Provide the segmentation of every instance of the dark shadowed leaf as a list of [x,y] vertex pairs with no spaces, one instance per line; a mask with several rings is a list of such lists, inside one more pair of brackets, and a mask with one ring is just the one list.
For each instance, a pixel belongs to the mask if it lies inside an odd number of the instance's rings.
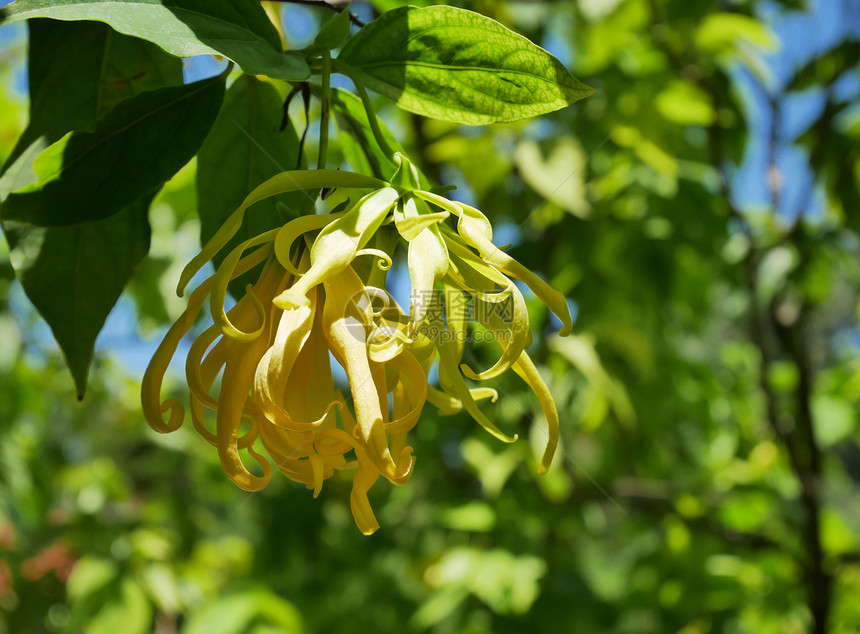
[[295,80],[305,79],[309,74],[307,65],[302,58],[282,51],[278,33],[257,0],[17,0],[8,7],[0,11],[0,21],[14,21],[42,17],[60,20],[95,20],[105,22],[119,32],[153,42],[171,55],[186,57],[202,54],[220,54],[234,61],[248,73],[263,74],[282,79]]
[[313,48],[326,51],[340,48],[346,41],[349,36],[350,30],[350,21],[348,11],[344,10],[336,14],[322,25],[313,43]]
[[[283,99],[271,84],[247,75],[237,79],[226,95],[223,106],[198,155],[197,181],[198,209],[201,225],[201,241],[205,243],[257,185],[280,172],[296,168],[298,156],[298,139],[292,124],[282,132],[278,131],[282,116]],[[245,216],[242,227],[229,244],[216,258],[216,264],[220,262],[231,247],[246,239],[283,224],[288,218],[281,217],[275,202],[280,201],[296,212],[307,195],[303,192],[276,196],[256,207]],[[232,288],[243,289],[245,280],[238,279]]]
[[[30,42],[29,56],[30,122],[0,176],[0,199],[19,183],[33,181],[32,160],[42,148],[55,141],[70,129],[85,129],[93,124],[97,118],[125,98],[182,81],[181,62],[147,42],[118,34],[102,23],[65,23],[48,20],[33,20],[29,22]],[[146,215],[151,192],[108,219],[59,227],[40,227],[18,222],[3,223],[11,251],[11,259],[25,292],[52,329],[71,369],[79,396],[84,392],[95,339],[136,265],[149,249],[149,226]]]
[[16,220],[40,226],[61,226],[111,216],[146,193],[161,185],[180,169],[197,151],[216,117],[224,92],[224,76],[219,76],[191,84],[150,91],[125,100],[99,120],[93,132],[72,132],[40,153],[32,165],[40,182],[12,193],[3,203],[0,215],[5,220]]
[[146,215],[152,196],[146,196],[113,216],[101,220],[60,227],[37,227],[12,221],[4,223],[12,264],[29,298],[49,325],[64,354],[75,381],[78,395],[83,396],[96,338],[136,265],[148,253],[150,233]]
[[151,43],[118,34],[105,24],[94,22],[68,23],[44,19],[34,19],[29,22],[28,86],[30,95],[29,123],[0,174],[0,202],[11,192],[37,180],[31,166],[35,156],[70,130],[85,130],[92,126],[96,119],[122,100],[146,91],[182,82],[182,68],[179,60],[165,54]]

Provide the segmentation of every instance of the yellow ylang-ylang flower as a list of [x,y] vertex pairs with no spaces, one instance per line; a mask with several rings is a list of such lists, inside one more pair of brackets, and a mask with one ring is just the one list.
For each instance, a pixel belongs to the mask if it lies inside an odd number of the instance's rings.
[[[343,212],[298,217],[283,226],[246,240],[226,254],[215,272],[191,293],[187,308],[170,329],[155,354],[141,383],[144,417],[157,432],[174,432],[183,422],[186,408],[175,399],[161,400],[161,385],[172,356],[208,300],[213,324],[194,340],[185,363],[192,425],[216,449],[225,472],[236,485],[251,492],[265,488],[275,469],[319,494],[324,481],[338,471],[354,471],[350,506],[359,530],[368,535],[379,528],[366,494],[380,477],[400,486],[409,480],[416,462],[407,439],[427,400],[445,414],[465,409],[484,429],[505,442],[516,441],[496,427],[477,404],[498,397],[494,388],[468,386],[466,379],[483,382],[511,369],[529,385],[539,400],[548,423],[548,443],[538,469],[546,473],[558,443],[558,417],[550,392],[525,350],[531,338],[525,301],[513,278],[524,283],[562,320],[562,335],[572,328],[566,298],[492,243],[492,226],[480,211],[421,188],[417,171],[402,154],[396,157],[399,167],[390,182],[335,170],[285,171],[257,187],[181,273],[179,295],[198,271],[227,245],[237,232],[248,207],[266,198],[290,191],[337,187],[363,195]],[[398,241],[405,242],[412,297],[408,315],[389,299],[383,285]],[[469,313],[499,345],[499,359],[488,368],[475,370],[462,362],[469,326]],[[260,276],[231,309],[225,307],[228,282],[262,264]],[[343,368],[350,385],[346,395],[334,384],[332,359]],[[439,388],[428,385],[427,374],[438,358]],[[255,474],[243,462],[243,452],[260,465]],[[207,411],[214,411],[214,432],[207,424]],[[215,396],[212,388],[220,374],[220,388]],[[372,258],[375,265],[368,268],[362,258]]]

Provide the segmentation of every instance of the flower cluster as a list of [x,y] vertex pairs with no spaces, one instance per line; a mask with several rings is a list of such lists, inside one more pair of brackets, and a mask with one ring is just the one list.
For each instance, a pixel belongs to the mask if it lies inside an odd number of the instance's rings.
[[[322,185],[374,189],[345,211],[300,217],[242,243],[225,256],[214,275],[193,290],[186,310],[171,328],[150,363],[142,383],[143,410],[148,423],[158,432],[172,432],[182,424],[186,409],[177,400],[160,400],[161,385],[170,360],[208,298],[214,323],[195,340],[186,359],[192,425],[216,449],[226,473],[237,486],[253,492],[267,486],[274,466],[290,479],[305,484],[318,495],[324,481],[337,470],[355,470],[350,505],[359,530],[368,535],[379,528],[366,494],[380,476],[398,485],[407,482],[415,462],[407,437],[428,400],[444,414],[464,410],[493,435],[506,442],[516,441],[497,428],[478,407],[479,401],[498,396],[493,388],[470,388],[465,378],[484,382],[512,368],[538,396],[548,422],[549,438],[539,469],[546,472],[558,442],[558,416],[549,391],[525,350],[531,336],[525,301],[511,277],[526,283],[563,322],[562,335],[570,331],[571,321],[565,297],[492,243],[492,227],[481,211],[420,188],[417,170],[399,154],[399,168],[388,184],[355,174],[322,170],[283,173],[258,187],[186,267],[179,284],[180,296],[188,282],[237,232],[246,209],[259,200],[289,190]],[[473,304],[490,309],[474,311],[481,326],[494,336],[501,354],[493,366],[479,371],[461,363],[469,324],[462,303],[440,301],[449,293],[467,294]],[[394,231],[407,245],[407,261],[413,297],[408,316],[385,297],[384,274],[391,266],[394,246],[384,236]],[[228,282],[262,264],[262,274],[230,310],[224,309]],[[344,370],[349,382],[349,394],[337,389],[332,372],[332,357]],[[439,362],[439,388],[428,385],[427,375],[436,357]],[[242,460],[242,450],[260,464],[259,476],[251,472]],[[215,410],[215,432],[206,427],[205,411]],[[375,259],[376,267],[360,266],[364,256]],[[222,373],[218,397],[212,395],[213,385]],[[258,439],[268,457],[254,449]]]

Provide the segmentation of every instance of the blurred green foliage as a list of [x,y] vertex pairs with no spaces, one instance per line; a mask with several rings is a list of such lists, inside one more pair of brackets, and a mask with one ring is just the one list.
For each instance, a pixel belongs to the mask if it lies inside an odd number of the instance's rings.
[[[87,399],[79,405],[58,352],[14,281],[5,246],[0,259],[0,632],[56,632],[457,632],[789,633],[860,631],[860,467],[858,313],[860,198],[860,104],[857,96],[839,100],[830,87],[847,72],[857,72],[857,41],[818,51],[783,84],[772,81],[763,54],[785,47],[760,18],[800,16],[802,2],[632,0],[527,3],[477,0],[460,4],[485,13],[569,59],[572,72],[597,89],[595,97],[537,121],[467,129],[382,109],[408,150],[437,183],[458,182],[498,224],[515,226],[512,254],[574,300],[579,311],[574,336],[560,340],[539,301],[530,306],[536,350],[562,416],[562,449],[547,477],[536,476],[535,452],[545,438],[529,394],[515,379],[501,382],[493,416],[506,431],[531,429],[531,439],[502,446],[463,415],[442,418],[427,407],[414,434],[418,466],[409,486],[372,492],[383,530],[366,539],[356,530],[348,507],[349,482],[334,480],[317,501],[303,488],[278,478],[261,494],[242,493],[224,477],[215,454],[187,429],[164,439],[147,429],[138,407],[139,375],[131,342],[102,340]],[[781,183],[803,175],[781,172],[775,159],[764,158],[771,199],[756,205],[729,181],[761,128],[741,99],[739,71],[758,81],[777,110],[797,91],[820,90],[829,99],[795,139],[777,135],[776,145],[802,148],[817,185],[793,217],[780,212]],[[147,342],[183,306],[168,292],[197,237],[193,163],[170,183],[152,208],[153,250],[137,271],[128,299]],[[10,86],[26,54],[20,37],[1,50],[0,156],[7,156],[24,125],[25,102]],[[378,10],[403,4],[378,0]]]

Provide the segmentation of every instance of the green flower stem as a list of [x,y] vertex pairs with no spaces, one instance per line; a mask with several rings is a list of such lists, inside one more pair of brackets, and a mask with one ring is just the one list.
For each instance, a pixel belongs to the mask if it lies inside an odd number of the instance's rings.
[[364,86],[349,66],[335,60],[336,70],[350,78],[355,86],[366,112],[371,131],[375,140],[383,154],[393,163],[395,153],[388,144],[378,123],[378,119],[368,94]]
[[374,110],[368,94],[362,83],[352,78],[361,99],[367,114],[369,124],[374,137],[380,149],[386,157],[394,163],[394,152],[388,144],[383,135],[378,122],[377,116]]
[[321,90],[321,107],[320,130],[318,158],[317,169],[325,169],[326,165],[327,149],[328,147],[331,93],[330,83],[331,73],[331,60],[330,51],[325,51],[322,57]]

